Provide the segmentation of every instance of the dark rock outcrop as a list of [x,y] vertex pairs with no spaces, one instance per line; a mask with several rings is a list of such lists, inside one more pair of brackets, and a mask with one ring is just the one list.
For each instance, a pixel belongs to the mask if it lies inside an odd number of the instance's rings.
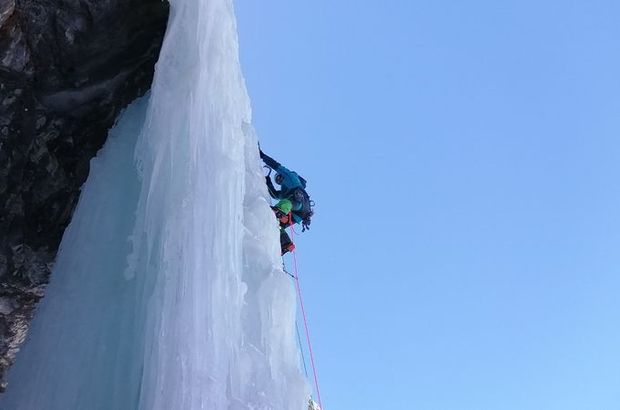
[[64,230],[68,223],[79,195],[79,191],[88,174],[90,160],[102,145],[109,129],[122,108],[150,87],[155,62],[160,50],[168,15],[168,3],[161,0],[0,0],[0,389],[5,387],[4,375],[24,338],[36,302],[41,298]]

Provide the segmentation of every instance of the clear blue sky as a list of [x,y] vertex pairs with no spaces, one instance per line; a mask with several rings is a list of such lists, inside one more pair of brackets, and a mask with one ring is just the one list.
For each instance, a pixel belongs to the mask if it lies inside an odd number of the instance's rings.
[[242,64],[254,110],[254,122],[266,152],[307,178],[310,192],[317,204],[312,229],[296,242],[325,410],[620,410],[620,3],[616,1],[446,1],[386,0],[381,2],[316,0],[309,2],[236,0]]

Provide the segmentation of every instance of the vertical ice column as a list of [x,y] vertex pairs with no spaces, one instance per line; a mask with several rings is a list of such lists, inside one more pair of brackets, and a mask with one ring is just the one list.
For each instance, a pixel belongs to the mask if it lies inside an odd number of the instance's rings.
[[263,409],[302,408],[308,389],[298,370],[299,359],[293,332],[295,301],[290,283],[280,269],[276,223],[269,208],[257,151],[257,140],[249,124],[251,115],[250,106],[239,64],[236,28],[231,1],[172,1],[170,23],[158,65],[148,115],[137,152],[144,178],[138,214],[143,215],[143,227],[138,226],[135,237],[146,231],[136,248],[146,252],[139,260],[148,261],[149,270],[146,274],[154,289],[148,312],[145,360],[140,409],[200,408]]

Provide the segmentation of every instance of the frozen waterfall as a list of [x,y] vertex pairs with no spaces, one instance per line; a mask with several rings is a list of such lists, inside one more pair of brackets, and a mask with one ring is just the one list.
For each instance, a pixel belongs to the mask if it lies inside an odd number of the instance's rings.
[[1,410],[170,410],[175,409],[284,410],[305,409],[310,388],[299,369],[299,354],[295,337],[295,293],[289,277],[282,273],[277,224],[270,208],[257,149],[257,139],[252,130],[250,105],[239,64],[236,25],[231,0],[171,0],[170,20],[150,94],[132,104],[117,121],[106,144],[94,160],[73,219],[64,236],[47,294],[40,306],[27,341],[10,372],[8,392],[0,396]]

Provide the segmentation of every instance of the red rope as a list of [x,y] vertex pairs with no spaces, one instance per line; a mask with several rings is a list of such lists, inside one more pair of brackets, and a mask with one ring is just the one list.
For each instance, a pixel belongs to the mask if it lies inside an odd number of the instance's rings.
[[[310,337],[309,328],[307,318],[305,312],[302,295],[301,288],[299,282],[298,270],[297,265],[296,252],[293,250],[292,254],[294,263],[294,276],[299,300],[306,333],[307,340],[313,372],[317,396],[319,403],[321,409],[324,410],[321,399],[318,379]],[[294,228],[292,233],[295,233]]]

